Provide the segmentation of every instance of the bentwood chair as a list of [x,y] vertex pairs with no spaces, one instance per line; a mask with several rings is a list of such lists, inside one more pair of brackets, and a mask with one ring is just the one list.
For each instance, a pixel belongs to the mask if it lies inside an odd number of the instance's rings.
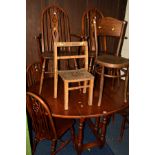
[[[28,90],[31,86],[32,86],[36,84],[38,82],[40,82],[41,72],[41,67],[42,69],[41,62],[35,62],[33,63],[28,65],[26,69],[26,86]],[[38,91],[39,93],[39,90]]]
[[[35,149],[36,147],[38,142],[44,139],[50,140],[52,142],[51,145],[51,154],[54,155],[59,151],[67,144],[69,143],[70,139],[63,141],[61,139],[62,135],[67,131],[70,129],[71,131],[72,138],[74,138],[74,134],[73,127],[74,121],[71,119],[56,118],[52,117],[51,112],[51,110],[42,98],[31,92],[27,92],[26,95],[26,105],[28,114],[29,114],[32,121],[32,127],[35,135],[32,150],[34,155]],[[61,143],[62,141],[61,145],[56,148],[56,144],[59,139]]]
[[[95,42],[95,34],[94,29],[95,31],[94,26],[95,26],[94,24],[94,20],[95,20],[97,24],[101,18],[102,20],[103,16],[103,15],[101,11],[96,8],[90,8],[92,9],[88,9],[83,13],[82,18],[82,35],[84,40],[85,38],[88,42],[89,63],[89,72],[92,72],[93,68],[94,58],[96,58],[97,54],[96,51],[96,47],[97,49]],[[103,42],[103,38],[102,39],[101,37],[100,42]]]
[[[67,110],[68,110],[68,104],[69,92],[70,90],[83,89],[83,93],[86,93],[86,88],[89,88],[88,103],[88,105],[92,105],[93,94],[94,76],[88,72],[88,46],[86,41],[81,41],[83,42],[54,42],[54,98],[57,98],[58,76],[59,75],[63,81],[64,83],[64,109]],[[74,59],[82,59],[84,62],[84,67],[82,66],[81,68],[75,69],[59,70],[58,65],[58,60],[70,59],[68,60]],[[62,55],[63,54],[58,54],[58,48],[64,48],[66,47],[70,47],[70,54]],[[77,54],[73,52],[75,47],[81,47],[82,50],[80,55],[77,55]],[[70,86],[70,84],[76,84],[77,83],[80,85],[76,86]],[[80,83],[83,82],[83,84]]]
[[[42,64],[42,71],[40,83],[39,94],[41,94],[44,77],[45,74],[53,74],[53,68],[48,66],[53,66],[53,49],[54,41],[70,41],[71,39],[70,31],[70,27],[68,15],[63,9],[57,6],[53,5],[47,7],[42,11],[41,18],[41,33],[38,37],[38,45],[40,49],[41,47],[39,54],[40,52],[40,56]],[[61,50],[63,50],[62,48]],[[76,67],[76,64],[75,65]]]
[[[98,24],[98,25],[95,26],[96,30],[95,29],[96,34],[95,36],[99,35],[99,36],[107,38],[104,41],[104,49],[106,52],[107,53],[97,57],[95,61],[96,65],[95,66],[95,72],[97,72],[101,74],[100,85],[100,91],[99,95],[98,106],[102,105],[101,104],[103,90],[104,84],[104,77],[115,79],[117,78],[118,80],[119,81],[121,77],[125,77],[124,97],[124,102],[127,102],[127,95],[128,77],[129,59],[122,57],[121,56],[121,47],[123,43],[125,31],[125,28],[127,23],[124,21],[119,20],[111,17],[103,17]],[[117,47],[115,51],[112,51],[112,52],[107,49],[108,45],[108,41],[111,37],[115,39],[117,39]],[[101,69],[101,72],[98,72],[97,67],[98,64]],[[96,46],[98,46],[98,41],[96,36],[95,38],[96,42]],[[96,24],[96,22],[93,23]],[[99,48],[95,49],[98,50],[98,49]]]

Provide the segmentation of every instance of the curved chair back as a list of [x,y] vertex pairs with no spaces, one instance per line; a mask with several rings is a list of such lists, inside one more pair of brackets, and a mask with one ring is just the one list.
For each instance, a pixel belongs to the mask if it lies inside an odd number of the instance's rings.
[[42,47],[42,52],[48,51],[53,51],[53,45],[54,41],[70,41],[70,28],[68,14],[61,8],[57,6],[53,5],[47,7],[42,11],[41,20],[41,25],[42,41],[41,39]]
[[27,88],[31,87],[32,86],[38,82],[40,81],[41,73],[41,68],[42,70],[41,65],[41,63],[40,62],[37,62],[33,63],[27,66],[26,71],[26,80]]
[[83,35],[87,37],[88,37],[88,43],[89,51],[94,51],[96,50],[95,43],[94,28],[94,20],[95,20],[97,24],[98,22],[102,17],[103,19],[103,15],[101,11],[96,8],[90,8],[92,9],[88,9],[83,13],[82,20],[82,35]]
[[[97,25],[97,35],[101,36],[107,39],[104,40],[104,49],[105,53],[113,54],[117,56],[121,55],[121,49],[124,39],[125,32],[127,23],[126,21],[119,20],[115,18],[109,17],[105,17],[101,19]],[[113,48],[114,49],[111,49],[112,45],[114,45]],[[96,39],[97,41],[97,38]]]
[[26,95],[26,104],[27,110],[32,121],[32,126],[35,133],[35,137],[40,140],[45,138],[50,140],[53,139],[57,139],[56,131],[52,117],[49,109],[47,104],[45,104],[45,103],[40,97],[35,94],[31,92],[27,92]]

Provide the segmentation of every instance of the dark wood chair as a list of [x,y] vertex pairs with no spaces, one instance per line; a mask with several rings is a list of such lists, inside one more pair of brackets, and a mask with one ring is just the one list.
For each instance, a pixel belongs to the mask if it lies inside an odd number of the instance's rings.
[[[99,36],[107,38],[104,41],[104,49],[107,53],[97,57],[95,61],[96,65],[95,66],[95,72],[101,74],[100,87],[100,91],[98,105],[99,107],[101,104],[102,95],[104,83],[104,77],[115,79],[117,78],[118,80],[119,81],[121,77],[125,77],[125,83],[124,98],[124,102],[127,102],[127,95],[128,77],[129,59],[122,57],[121,56],[121,47],[123,43],[125,31],[125,27],[127,23],[124,21],[119,20],[111,17],[103,17],[100,21],[98,25],[96,25],[96,28],[98,29],[95,30],[96,34],[95,36],[99,35]],[[117,46],[116,51],[111,52],[107,50],[108,45],[108,41],[106,41],[110,38],[113,37],[117,39]],[[96,42],[96,46],[98,46],[98,40],[96,36],[95,38]],[[101,68],[100,72],[98,72],[97,65]],[[98,49],[99,48],[95,49],[98,50]]]
[[[62,135],[68,130],[70,129],[71,131],[72,137],[74,140],[74,133],[73,128],[74,120],[70,119],[56,118],[52,117],[51,112],[51,110],[41,97],[31,92],[27,92],[26,95],[26,106],[28,114],[29,114],[32,121],[32,126],[35,136],[33,146],[33,153],[34,153],[37,143],[42,140],[45,139],[52,141],[51,148],[51,154],[53,155],[57,153],[59,151],[67,144],[70,142],[70,139],[63,141],[61,139]],[[56,144],[59,139],[62,143],[56,150]]]
[[[97,55],[96,50],[95,38],[94,25],[94,20],[98,25],[99,20],[103,18],[103,15],[101,11],[96,8],[90,8],[88,9],[83,13],[82,18],[82,38],[88,41],[89,55],[89,72],[92,72],[93,68],[94,64],[93,66],[94,59]],[[101,37],[100,42],[103,42],[103,40]]]
[[[28,65],[26,69],[26,86],[28,91],[28,88],[32,86],[38,82],[40,81],[41,74],[41,70],[42,66],[41,67],[41,62],[35,62],[33,63]],[[38,91],[39,93],[39,90]]]
[[[54,41],[61,41],[59,42],[71,41],[70,26],[68,15],[63,9],[59,7],[54,5],[51,5],[47,7],[42,11],[41,20],[41,34],[37,37],[39,50],[39,54],[41,59],[42,65],[42,71],[40,83],[39,94],[41,94],[42,86],[43,84],[44,74],[52,74],[53,76],[53,68],[48,66],[53,66],[53,49]],[[76,63],[75,66],[77,66]],[[62,48],[61,50],[63,50]],[[51,63],[48,63],[49,62]]]
[[[94,74],[98,73],[96,74],[101,77],[100,78],[100,86],[99,93],[98,106],[101,106],[102,97],[105,79],[105,77],[108,78],[112,78],[112,88],[114,88],[114,79],[118,79],[118,86],[120,83],[120,78],[125,77],[123,96],[124,94],[124,103],[128,102],[127,94],[129,71],[128,73],[129,65],[129,59],[128,59],[121,57],[121,50],[124,38],[125,31],[126,27],[126,21],[122,21],[111,17],[103,17],[97,24],[94,18],[94,28],[96,45],[96,53],[100,53],[98,46],[99,42],[98,41],[98,37],[103,37],[103,53],[105,54],[99,55],[97,56],[95,60],[94,70]],[[98,129],[100,127],[98,126],[100,118],[96,118],[96,129]],[[114,115],[112,115],[112,116],[114,120]]]

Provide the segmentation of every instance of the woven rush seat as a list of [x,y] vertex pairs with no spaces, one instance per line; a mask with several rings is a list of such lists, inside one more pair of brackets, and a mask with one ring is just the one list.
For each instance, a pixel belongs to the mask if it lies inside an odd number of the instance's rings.
[[77,82],[85,80],[93,79],[94,77],[88,72],[84,70],[68,70],[66,71],[59,71],[59,74],[62,79],[65,80],[75,82],[73,81]]

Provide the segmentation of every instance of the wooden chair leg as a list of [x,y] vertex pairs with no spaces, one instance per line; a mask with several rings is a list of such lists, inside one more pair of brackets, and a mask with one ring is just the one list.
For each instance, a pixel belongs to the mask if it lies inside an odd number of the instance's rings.
[[32,153],[34,155],[35,151],[38,141],[38,139],[34,138],[33,144]]
[[58,83],[58,73],[56,72],[54,72],[54,98],[57,98],[57,89],[58,85],[57,87]]
[[52,140],[51,149],[51,154],[54,155],[55,155],[56,142],[56,140],[54,139]]
[[88,71],[91,72],[93,59],[92,56],[90,59]]
[[67,110],[68,110],[68,97],[69,93],[68,86],[68,82],[66,81],[64,81],[64,109]]
[[40,94],[41,94],[43,82],[44,78],[45,70],[46,59],[44,59],[42,66],[42,70],[40,82],[39,93]]
[[99,95],[98,106],[101,106],[102,95],[103,91],[104,81],[104,66],[102,69],[100,82],[100,86]]
[[93,91],[94,83],[94,79],[92,79],[91,81],[90,79],[90,83],[89,86],[90,84],[89,89],[88,101],[88,105],[92,106],[90,105],[92,105],[93,95]]

